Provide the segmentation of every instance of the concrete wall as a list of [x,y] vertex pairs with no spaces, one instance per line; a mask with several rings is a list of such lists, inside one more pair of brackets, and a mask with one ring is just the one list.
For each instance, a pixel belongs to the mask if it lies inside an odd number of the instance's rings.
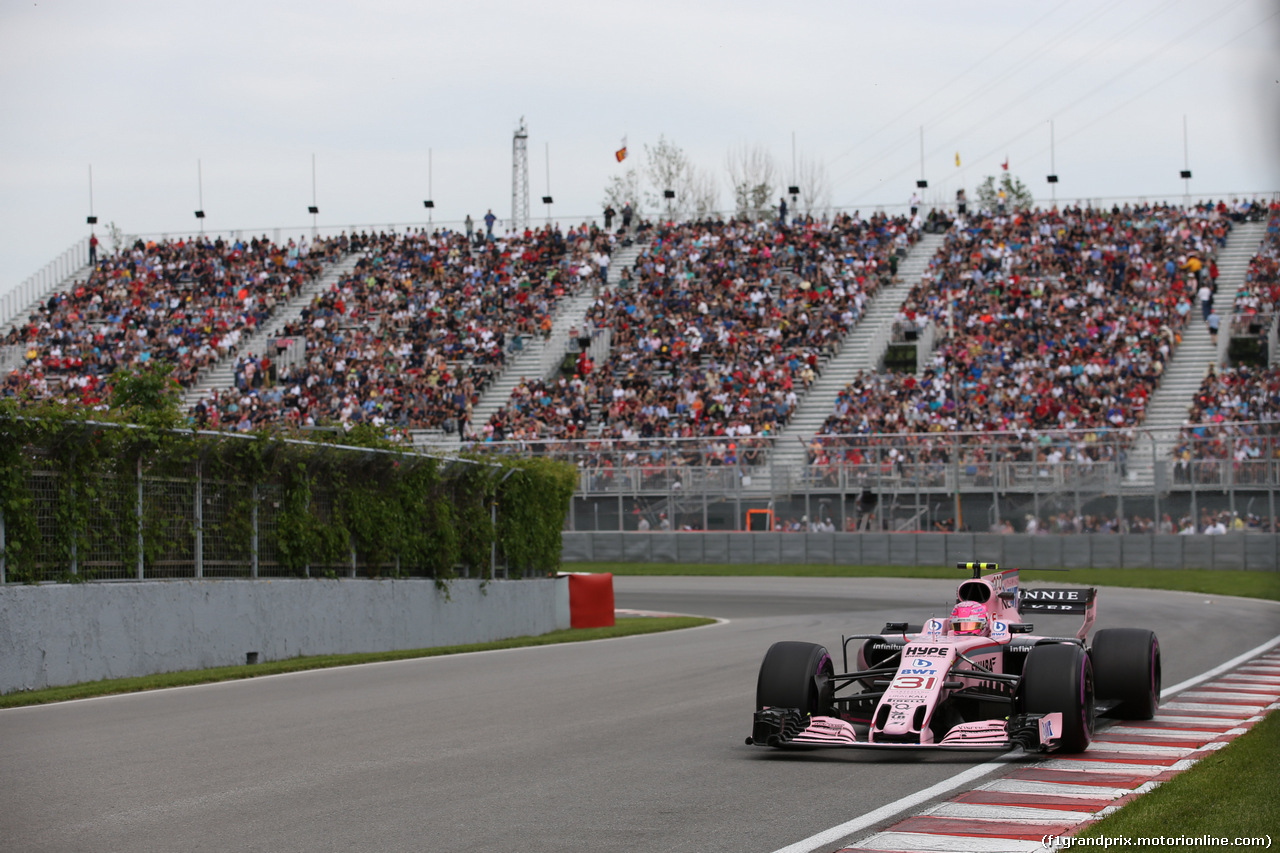
[[255,651],[260,662],[298,656],[395,650],[481,642],[569,628],[568,579],[493,581],[482,588],[480,581],[460,579],[449,584],[447,596],[429,580],[238,580],[68,584],[0,587],[0,693],[104,679],[241,664]]
[[567,563],[579,562],[758,563],[810,563],[867,565],[951,565],[965,560],[990,561],[1021,568],[1184,568],[1280,570],[1280,536],[1273,534],[1231,534],[1219,536],[1158,536],[1089,534],[1077,535],[917,534],[860,533],[625,532],[564,532],[562,559]]

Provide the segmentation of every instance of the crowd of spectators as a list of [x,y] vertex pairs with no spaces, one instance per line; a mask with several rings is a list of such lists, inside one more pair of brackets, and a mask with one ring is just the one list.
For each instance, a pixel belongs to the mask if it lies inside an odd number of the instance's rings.
[[305,359],[270,370],[249,357],[236,366],[236,388],[212,396],[197,409],[196,418],[211,425],[250,429],[271,423],[299,427],[368,424],[389,430],[442,429],[450,433],[464,428],[480,392],[530,336],[548,333],[558,299],[582,287],[597,284],[608,264],[609,236],[585,225],[565,231],[551,226],[501,235],[418,229],[359,236],[357,247],[362,255],[353,272],[316,297],[282,336],[305,339]]
[[1280,368],[1242,366],[1211,370],[1203,381],[1189,410],[1187,420],[1173,453],[1175,482],[1223,485],[1230,466],[1230,483],[1259,483],[1268,481],[1268,466],[1280,465]]
[[[1173,454],[1175,480],[1183,483],[1223,484],[1229,468],[1231,483],[1267,482],[1267,465],[1280,464],[1280,368],[1243,365],[1209,371],[1189,408],[1187,421]],[[1280,303],[1280,208],[1273,204],[1268,223],[1267,232],[1251,262],[1236,296],[1233,312],[1238,334],[1266,335]]]
[[227,240],[202,237],[169,241],[141,241],[99,259],[90,274],[67,291],[52,295],[26,318],[15,323],[0,344],[21,348],[21,364],[2,379],[0,394],[25,400],[54,400],[95,406],[104,405],[106,378],[117,369],[155,362],[171,365],[173,378],[186,387],[194,383],[198,372],[237,350],[242,337],[252,333],[343,250],[343,240],[291,240],[279,247],[265,238]]
[[[865,442],[858,437],[889,433],[913,433],[922,437],[896,449],[901,453],[929,452],[928,434],[957,432],[975,435],[997,431],[1036,435],[1053,429],[1126,434],[1141,421],[1148,396],[1153,391],[1192,311],[1199,283],[1208,278],[1208,264],[1225,241],[1232,222],[1230,209],[1207,205],[1186,210],[1166,205],[1127,206],[1104,210],[1078,207],[959,218],[923,279],[904,302],[898,322],[919,331],[932,322],[938,335],[931,366],[918,378],[911,374],[859,375],[840,396],[818,439],[834,462]],[[1061,441],[1058,445],[1064,461],[1101,461],[1098,454],[1114,452],[1113,441]]]
[[572,438],[587,434],[625,440],[725,436],[744,441],[778,433],[828,357],[838,352],[843,337],[862,315],[867,300],[894,274],[898,260],[918,237],[919,225],[907,219],[853,214],[826,220],[800,219],[783,228],[776,223],[734,220],[666,223],[651,230],[650,243],[617,285],[602,291],[589,311],[587,335],[606,329],[610,337],[609,357],[599,364],[579,363],[579,375],[546,398],[558,405],[531,406],[516,398],[475,433],[479,440]]
[[1076,512],[1063,512],[1040,517],[1027,513],[1022,524],[1017,526],[1007,520],[992,526],[991,532],[1039,534],[1126,534],[1189,535],[1194,534],[1219,535],[1230,533],[1280,532],[1280,519],[1272,519],[1252,514],[1242,514],[1229,510],[1214,511],[1206,508],[1200,511],[1199,521],[1191,514],[1182,514],[1176,519],[1169,513],[1162,513],[1158,522],[1154,517],[1136,514],[1130,516],[1114,515],[1083,514]]
[[[615,288],[604,286],[615,235],[585,225],[501,234],[414,229],[310,241],[194,239],[136,243],[99,260],[87,280],[53,296],[0,340],[21,349],[21,365],[3,378],[0,395],[102,405],[106,376],[119,367],[163,361],[185,387],[220,358],[237,357],[234,387],[213,392],[193,412],[199,426],[245,430],[273,424],[301,427],[366,423],[385,428],[458,430],[477,442],[518,441],[540,447],[571,438],[606,442],[583,466],[607,477],[619,447],[643,455],[638,443],[650,438],[689,439],[649,460],[654,470],[690,465],[739,467],[765,458],[767,447],[919,233],[921,220],[852,214],[791,222],[703,221],[640,226],[647,247]],[[938,333],[932,365],[921,374],[859,374],[841,394],[808,455],[820,479],[848,466],[948,466],[957,447],[966,470],[980,472],[1006,460],[1046,466],[1124,461],[1125,444],[1187,323],[1198,321],[1197,290],[1215,279],[1214,258],[1233,222],[1267,213],[1263,207],[1232,203],[1182,209],[1161,204],[961,216],[900,310],[899,325],[918,332],[931,322]],[[1280,418],[1280,370],[1238,368],[1210,373],[1195,400],[1175,460],[1175,478],[1219,483],[1226,463],[1241,484],[1265,477],[1262,464],[1280,453],[1273,427]],[[598,365],[582,354],[573,375],[525,378],[488,424],[469,423],[479,393],[531,336],[548,334],[560,298],[590,286],[596,297],[581,335],[608,332],[611,350]],[[304,344],[303,358],[241,355],[238,347],[329,262],[350,252],[361,255],[353,272],[316,297],[282,336]],[[1272,205],[1267,237],[1240,290],[1236,313],[1267,314],[1279,300],[1280,219]],[[954,434],[989,436],[997,431],[1008,439],[955,444]]]
[[1274,210],[1269,218],[1267,232],[1256,253],[1251,260],[1243,281],[1237,292],[1233,310],[1233,324],[1237,332],[1254,336],[1265,335],[1280,308],[1280,210]]

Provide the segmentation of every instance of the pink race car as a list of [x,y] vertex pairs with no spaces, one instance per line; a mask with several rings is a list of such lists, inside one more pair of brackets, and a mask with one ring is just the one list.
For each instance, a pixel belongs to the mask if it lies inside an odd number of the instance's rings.
[[[753,730],[746,743],[776,747],[911,748],[1082,752],[1092,742],[1096,714],[1105,713],[1125,719],[1151,719],[1158,705],[1161,688],[1160,649],[1155,633],[1141,629],[1097,630],[1090,646],[1085,641],[1095,617],[1095,588],[1020,589],[1017,569],[1002,571],[993,563],[960,563],[973,576],[959,584],[955,606],[948,618],[931,618],[921,626],[891,622],[878,634],[842,637],[844,672],[837,674],[827,648],[806,642],[778,642],[769,647],[759,672]],[[1084,622],[1074,637],[1036,636],[1022,613],[1081,614]],[[856,641],[856,669],[849,671],[849,646]]]

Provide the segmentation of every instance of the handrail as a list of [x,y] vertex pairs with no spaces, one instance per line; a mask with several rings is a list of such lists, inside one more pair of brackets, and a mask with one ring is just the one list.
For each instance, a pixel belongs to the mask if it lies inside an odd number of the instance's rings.
[[0,328],[6,327],[19,317],[20,312],[36,301],[51,293],[67,279],[87,265],[89,256],[89,237],[84,237],[62,252],[46,265],[0,296]]

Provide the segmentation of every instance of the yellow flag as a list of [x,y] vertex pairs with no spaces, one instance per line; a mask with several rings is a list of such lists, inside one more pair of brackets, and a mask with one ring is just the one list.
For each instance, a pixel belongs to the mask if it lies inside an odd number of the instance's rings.
[[955,155],[955,165],[960,168],[961,165],[961,158],[958,150]]

